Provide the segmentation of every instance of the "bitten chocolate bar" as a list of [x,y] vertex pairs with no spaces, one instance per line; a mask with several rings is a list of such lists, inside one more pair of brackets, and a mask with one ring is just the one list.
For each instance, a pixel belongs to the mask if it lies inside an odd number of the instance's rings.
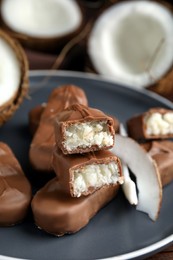
[[156,141],[148,142],[142,145],[145,149],[156,162],[161,178],[162,185],[164,186],[168,184],[172,181],[173,181],[173,142],[171,141],[164,140],[162,141]]
[[128,130],[129,136],[137,140],[148,139],[162,139],[166,138],[173,137],[173,111],[171,110],[166,109],[162,108],[153,108],[142,114],[136,116],[128,120],[127,123]]
[[102,111],[79,104],[74,104],[63,111],[58,115],[55,121],[55,139],[57,145],[63,152],[65,154],[83,153],[111,148],[114,144],[114,135],[115,137],[114,123],[113,119],[102,112]]
[[104,186],[115,185],[118,183],[123,183],[123,179],[120,160],[114,154],[107,150],[82,154],[64,155],[60,149],[55,149],[53,155],[53,168],[58,178],[60,184],[64,192],[68,194],[73,197],[79,197],[82,195],[87,195],[91,194],[100,188]]
[[17,160],[9,147],[4,143],[0,142],[0,226],[9,226],[13,225],[22,221],[26,214],[30,205],[31,197],[31,187],[29,182],[25,176]]
[[35,134],[31,144],[29,153],[30,161],[33,167],[38,170],[48,172],[52,170],[51,167],[52,153],[55,142],[54,127],[54,122],[55,118],[59,113],[61,111],[65,109],[70,105],[77,103],[81,103],[85,105],[88,104],[86,96],[83,90],[76,86],[70,85],[66,85],[60,87],[53,90],[48,100],[47,106],[45,108],[41,116],[39,126]]
[[94,193],[89,196],[84,196],[77,198],[71,197],[63,192],[61,185],[57,179],[55,178],[48,182],[42,189],[37,192],[32,201],[32,209],[35,222],[38,227],[49,233],[57,236],[61,236],[67,233],[74,233],[78,231],[82,228],[87,225],[90,220],[98,211],[115,197],[119,189],[119,185],[111,186],[107,186],[100,189]]

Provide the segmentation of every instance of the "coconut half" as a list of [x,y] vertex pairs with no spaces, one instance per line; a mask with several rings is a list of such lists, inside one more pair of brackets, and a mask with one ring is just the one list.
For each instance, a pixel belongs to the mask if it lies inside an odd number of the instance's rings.
[[28,88],[28,64],[25,53],[20,45],[15,41],[7,34],[0,29],[0,125],[6,122],[13,114],[19,106],[26,95]]
[[1,5],[1,18],[5,27],[12,32],[16,32],[15,36],[24,44],[35,49],[50,50],[54,49],[57,50],[58,46],[67,43],[69,39],[73,38],[73,35],[78,33],[82,26],[83,22],[83,15],[82,10],[80,6],[77,1],[73,0],[31,0],[2,0]]
[[112,150],[129,168],[135,176],[138,190],[138,203],[136,209],[143,212],[147,213],[151,219],[155,221],[159,215],[162,199],[162,188],[160,176],[155,162],[152,159],[142,148],[139,144],[129,137],[125,137],[117,134],[116,137],[116,143]]
[[129,1],[121,3],[112,6],[102,13],[96,21],[91,32],[88,43],[88,52],[89,58],[93,66],[98,73],[111,77],[117,81],[115,82],[127,85],[131,85],[138,88],[146,87],[152,84],[162,77],[170,69],[173,64],[173,20],[171,12],[165,7],[155,2],[149,1]]

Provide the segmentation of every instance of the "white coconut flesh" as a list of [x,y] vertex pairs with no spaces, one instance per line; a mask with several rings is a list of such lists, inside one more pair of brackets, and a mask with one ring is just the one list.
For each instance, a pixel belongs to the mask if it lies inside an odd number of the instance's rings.
[[117,4],[111,7],[100,16],[96,22],[90,35],[88,45],[88,53],[92,63],[99,74],[110,76],[119,83],[127,85],[131,85],[138,88],[146,87],[162,77],[169,69],[173,64],[173,19],[170,11],[159,4],[149,1],[129,1],[129,2]]
[[[137,190],[135,182],[131,179],[130,173],[128,168],[126,164],[121,159],[122,169],[123,170],[124,182],[121,186],[125,196],[129,202],[129,203],[133,205],[137,205],[138,201],[137,194]],[[123,124],[120,124],[119,131],[121,136],[127,136],[127,133],[125,128]]]
[[138,203],[136,209],[143,212],[147,213],[151,219],[155,221],[159,215],[162,199],[162,187],[159,173],[155,163],[149,155],[141,148],[139,144],[132,139],[128,137],[124,137],[117,134],[116,137],[116,144],[112,150],[121,160],[123,160],[135,176],[136,178],[136,182],[138,190]]
[[80,26],[82,19],[82,14],[80,9],[76,1],[72,0],[21,0],[3,0],[1,6],[1,13],[3,21],[13,30],[20,33],[30,36],[37,37],[52,37],[63,36],[76,30]]
[[18,90],[20,84],[21,74],[21,70],[20,65],[14,50],[11,47],[1,36],[0,39],[0,108],[4,106],[7,103],[14,97]]

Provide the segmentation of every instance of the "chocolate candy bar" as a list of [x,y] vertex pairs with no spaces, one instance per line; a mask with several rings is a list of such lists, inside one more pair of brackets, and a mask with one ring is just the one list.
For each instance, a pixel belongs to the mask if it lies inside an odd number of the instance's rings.
[[[34,135],[39,125],[41,116],[47,104],[46,103],[42,103],[42,104],[37,106],[30,110],[29,115],[29,125],[31,134]],[[119,121],[115,116],[111,116],[114,122],[113,128],[114,126],[115,133],[119,133]]]
[[30,205],[31,197],[31,187],[29,182],[25,176],[17,160],[9,147],[4,143],[0,142],[0,226],[10,226],[22,221],[26,214]]
[[41,116],[39,126],[35,134],[30,147],[29,155],[32,166],[36,169],[40,171],[52,171],[51,165],[52,153],[55,142],[54,127],[54,122],[55,118],[59,113],[59,112],[63,110],[69,106],[75,103],[81,103],[87,105],[87,99],[85,94],[83,90],[78,87],[71,85],[67,85],[59,87],[53,90],[48,100],[47,106],[45,108]]
[[64,154],[82,153],[112,148],[114,144],[114,137],[115,133],[114,128],[114,122],[112,118],[104,114],[102,111],[79,104],[74,104],[63,111],[58,115],[55,121],[55,140],[58,147],[62,150]]
[[153,108],[140,115],[138,115],[134,117],[127,121],[128,132],[131,137],[137,140],[148,139],[162,139],[166,138],[173,137],[173,111],[171,110],[166,109],[162,108]]
[[115,197],[119,188],[119,185],[111,186],[107,186],[100,189],[94,193],[88,196],[84,196],[77,198],[71,197],[64,193],[60,184],[56,177],[50,181],[40,190],[36,194],[33,199],[32,204],[32,209],[36,225],[47,232],[53,234],[57,236],[61,236],[67,233],[75,233],[88,224],[89,221],[98,211]]
[[59,182],[64,192],[68,194],[73,197],[79,197],[82,195],[86,195],[91,194],[101,187],[111,185],[115,185],[118,183],[123,183],[123,179],[121,169],[121,165],[120,161],[114,154],[107,150],[82,154],[64,155],[60,149],[55,149],[53,155],[53,161],[52,165],[55,172],[58,177]]
[[156,162],[161,178],[162,185],[164,186],[170,183],[173,179],[173,142],[171,141],[166,141],[168,140],[164,141],[154,141],[143,144],[142,145],[145,149],[151,156]]
[[29,115],[29,126],[31,134],[34,135],[39,125],[41,116],[47,104],[46,103],[42,103],[42,104],[37,106],[30,110]]

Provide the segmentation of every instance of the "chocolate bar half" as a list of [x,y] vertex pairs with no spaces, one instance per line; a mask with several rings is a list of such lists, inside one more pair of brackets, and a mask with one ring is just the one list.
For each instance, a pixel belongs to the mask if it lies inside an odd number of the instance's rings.
[[127,124],[129,136],[137,140],[148,139],[161,139],[173,137],[173,110],[171,110],[163,108],[153,108],[142,114],[133,117],[127,121]]
[[168,184],[173,181],[173,141],[163,140],[161,141],[153,141],[142,144],[142,147],[145,148],[145,149],[155,161],[157,165],[161,178],[162,185],[164,186]]
[[117,185],[118,183],[123,184],[123,179],[120,160],[112,153],[108,150],[93,152],[82,154],[64,155],[59,148],[54,150],[53,157],[53,161],[52,165],[55,172],[58,178],[60,184],[65,193],[69,194],[73,197],[79,197],[83,195],[87,195],[91,194],[97,190],[104,186],[108,186]]
[[82,228],[87,225],[90,220],[98,211],[115,197],[119,189],[119,185],[111,186],[107,186],[102,188],[98,190],[94,193],[88,196],[83,196],[79,198],[75,198],[68,195],[63,192],[60,182],[55,178],[50,181],[41,189],[37,192],[32,201],[32,208],[35,224],[40,228],[49,233],[57,236],[61,236],[67,233],[74,233],[78,231]]
[[86,96],[83,90],[77,86],[71,85],[64,85],[53,90],[51,93],[46,106],[41,116],[39,126],[35,134],[31,144],[29,153],[30,161],[32,165],[35,169],[39,171],[48,172],[52,171],[51,165],[52,155],[53,148],[55,143],[54,126],[54,122],[55,118],[59,113],[70,105],[77,103],[81,103],[85,105],[88,104]]
[[15,157],[11,149],[4,143],[0,141],[0,226],[10,226],[20,222],[23,220],[27,213],[29,208],[32,194],[31,193],[31,186],[29,182],[25,176],[19,163]]
[[74,104],[63,111],[58,115],[55,121],[55,140],[58,147],[62,150],[64,154],[85,153],[87,152],[100,150],[112,148],[114,144],[115,129],[114,131],[114,121],[112,117],[108,116],[101,111],[97,109],[88,107],[80,104]]

